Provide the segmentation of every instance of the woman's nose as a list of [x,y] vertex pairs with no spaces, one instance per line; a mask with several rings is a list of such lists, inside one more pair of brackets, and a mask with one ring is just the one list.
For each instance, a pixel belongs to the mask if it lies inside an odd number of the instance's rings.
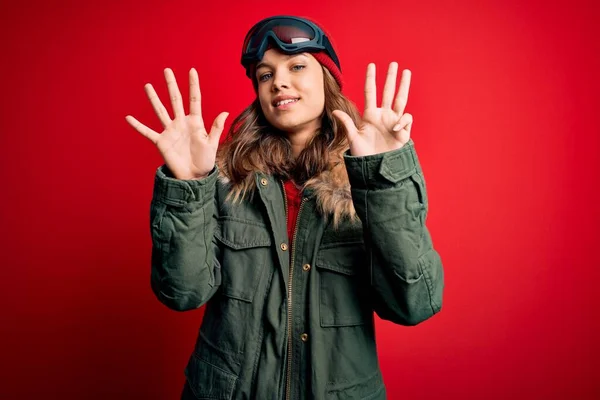
[[273,78],[272,82],[273,86],[273,90],[276,91],[289,88],[289,77],[287,74],[283,73],[277,73]]

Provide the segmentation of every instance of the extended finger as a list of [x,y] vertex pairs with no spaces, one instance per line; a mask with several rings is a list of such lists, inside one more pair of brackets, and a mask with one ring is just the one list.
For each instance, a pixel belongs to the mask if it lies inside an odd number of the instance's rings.
[[210,133],[209,140],[212,140],[214,144],[218,145],[221,135],[224,129],[225,122],[229,114],[228,112],[223,112],[217,116],[214,121]]
[[408,113],[404,113],[398,122],[393,128],[393,131],[398,132],[404,129],[409,133],[412,126],[413,120],[413,116]]
[[409,92],[411,77],[411,71],[407,69],[402,71],[402,76],[399,90],[394,105],[394,111],[398,114],[403,114],[407,103]]
[[345,127],[346,133],[349,143],[352,143],[357,136],[358,132],[357,128],[352,119],[348,114],[340,110],[333,110],[332,115]]
[[376,108],[376,68],[374,63],[370,63],[367,68],[365,83],[365,109]]
[[160,100],[157,94],[152,85],[149,83],[144,86],[146,94],[152,105],[154,110],[160,121],[164,128],[171,121],[170,117],[168,112]]
[[391,109],[394,99],[394,95],[396,90],[396,80],[398,69],[398,65],[396,62],[392,62],[389,67],[382,97],[382,102],[381,107]]
[[201,95],[199,83],[199,79],[197,71],[193,67],[189,73],[189,82],[190,104],[190,115],[196,115],[201,117]]
[[166,68],[164,71],[165,78],[167,83],[168,90],[175,118],[185,117],[185,112],[183,106],[181,95],[173,72],[170,68]]
[[125,119],[131,126],[141,134],[146,137],[150,140],[155,144],[156,144],[160,135],[156,132],[146,126],[133,117],[134,116],[127,115]]

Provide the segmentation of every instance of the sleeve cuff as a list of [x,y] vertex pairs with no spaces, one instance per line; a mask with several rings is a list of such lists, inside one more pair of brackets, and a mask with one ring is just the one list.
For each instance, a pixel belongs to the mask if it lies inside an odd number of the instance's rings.
[[344,159],[348,174],[350,183],[353,188],[364,189],[380,189],[391,187],[417,172],[421,172],[420,164],[415,149],[413,140],[411,138],[402,148],[382,153],[366,156],[351,156],[348,150],[344,155]]
[[176,206],[182,206],[189,203],[197,201],[206,201],[213,198],[214,194],[214,189],[218,174],[218,168],[215,166],[208,176],[199,180],[183,180],[174,178],[172,174],[166,165],[162,165],[156,170],[154,185],[154,199],[166,204]]

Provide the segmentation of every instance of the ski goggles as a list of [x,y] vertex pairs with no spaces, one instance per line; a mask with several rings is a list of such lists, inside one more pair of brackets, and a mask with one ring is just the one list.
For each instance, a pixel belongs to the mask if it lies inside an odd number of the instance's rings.
[[308,52],[325,51],[341,71],[339,60],[329,40],[321,28],[309,20],[302,18],[290,16],[275,16],[263,20],[254,25],[247,34],[243,45],[241,63],[246,69],[247,75],[251,78],[251,65],[261,60],[268,49],[270,43],[276,45],[279,50],[286,54],[297,54],[303,52]]

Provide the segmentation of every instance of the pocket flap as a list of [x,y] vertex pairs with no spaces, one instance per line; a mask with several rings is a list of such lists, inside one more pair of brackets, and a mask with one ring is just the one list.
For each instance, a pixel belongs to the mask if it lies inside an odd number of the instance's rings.
[[365,258],[365,252],[362,243],[348,243],[350,244],[339,245],[335,247],[324,248],[320,249],[317,255],[317,267],[347,275],[356,275],[359,269],[367,266],[364,262]]
[[271,235],[266,225],[256,222],[229,217],[225,217],[219,219],[215,234],[216,238],[225,245],[236,250],[257,247],[265,247],[271,245]]

